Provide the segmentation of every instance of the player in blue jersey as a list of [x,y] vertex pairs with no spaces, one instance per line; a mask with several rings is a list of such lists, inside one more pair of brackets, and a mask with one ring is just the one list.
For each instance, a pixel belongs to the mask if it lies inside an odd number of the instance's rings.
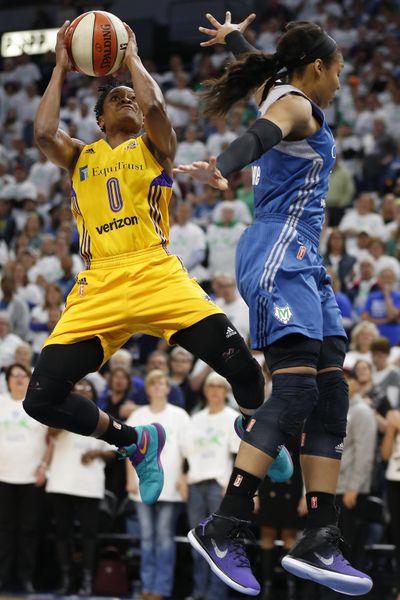
[[249,595],[257,595],[261,588],[252,573],[245,549],[246,526],[253,508],[253,497],[269,466],[290,436],[302,434],[301,462],[306,489],[308,515],[304,533],[282,562],[284,568],[295,575],[318,582],[344,594],[362,595],[372,588],[371,578],[350,566],[340,551],[335,494],[346,427],[348,392],[342,371],[346,340],[339,310],[318,247],[330,172],[336,159],[335,142],[321,109],[329,105],[340,86],[339,79],[343,58],[335,42],[319,25],[308,22],[295,22],[288,24],[274,54],[264,54],[249,46],[241,33],[254,15],[239,25],[232,25],[229,12],[223,25],[207,14],[214,29],[199,28],[211,38],[202,46],[223,43],[240,59],[231,63],[220,79],[206,82],[205,102],[207,114],[225,114],[234,103],[254,91],[259,102],[260,118],[215,159],[178,167],[177,171],[191,174],[196,180],[224,190],[228,184],[226,176],[252,163],[254,192],[254,222],[243,234],[237,249],[237,280],[239,289],[250,309],[252,347],[263,350],[272,376],[272,395],[257,411],[246,428],[226,494],[218,511],[189,533],[189,541],[206,559],[214,571],[231,587]]

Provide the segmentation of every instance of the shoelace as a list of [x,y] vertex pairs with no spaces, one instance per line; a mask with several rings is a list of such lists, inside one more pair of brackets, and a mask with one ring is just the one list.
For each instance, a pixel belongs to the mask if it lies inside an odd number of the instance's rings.
[[247,555],[245,547],[245,540],[256,541],[256,537],[250,527],[250,522],[246,521],[237,525],[230,530],[227,536],[231,543],[233,557],[238,567],[245,567],[250,568],[250,564]]
[[334,547],[334,552],[335,556],[340,555],[342,559],[345,564],[350,565],[350,564],[347,560],[343,555],[340,548],[340,544],[344,546],[348,549],[350,549],[350,545],[348,543],[341,535],[338,529],[335,530],[329,529],[326,532],[327,541]]

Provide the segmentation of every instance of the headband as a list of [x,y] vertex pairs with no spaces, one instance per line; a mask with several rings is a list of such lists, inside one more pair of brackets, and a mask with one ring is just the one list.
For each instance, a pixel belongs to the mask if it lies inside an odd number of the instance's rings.
[[284,57],[281,57],[278,49],[273,56],[276,66],[279,71],[288,66],[293,67],[311,63],[318,58],[324,59],[330,55],[336,50],[337,46],[336,42],[324,31],[315,41],[309,50],[303,53],[294,61],[290,65],[286,62]]

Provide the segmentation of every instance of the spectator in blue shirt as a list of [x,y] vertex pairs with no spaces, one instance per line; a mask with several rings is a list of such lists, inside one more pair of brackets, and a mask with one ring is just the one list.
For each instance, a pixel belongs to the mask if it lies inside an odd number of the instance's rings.
[[380,281],[379,290],[372,292],[368,295],[364,310],[362,314],[362,318],[376,324],[381,336],[388,338],[391,346],[397,345],[400,341],[400,292],[395,289],[395,275],[392,269],[386,268],[381,271],[379,279]]

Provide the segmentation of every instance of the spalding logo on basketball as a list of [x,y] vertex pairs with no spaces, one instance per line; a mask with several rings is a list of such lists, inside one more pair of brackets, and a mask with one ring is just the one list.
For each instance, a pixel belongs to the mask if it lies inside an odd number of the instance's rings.
[[88,76],[103,76],[108,75],[118,70],[123,60],[128,41],[128,34],[121,20],[113,14],[97,10],[84,13],[75,19],[67,29],[65,40],[68,54],[75,68]]

